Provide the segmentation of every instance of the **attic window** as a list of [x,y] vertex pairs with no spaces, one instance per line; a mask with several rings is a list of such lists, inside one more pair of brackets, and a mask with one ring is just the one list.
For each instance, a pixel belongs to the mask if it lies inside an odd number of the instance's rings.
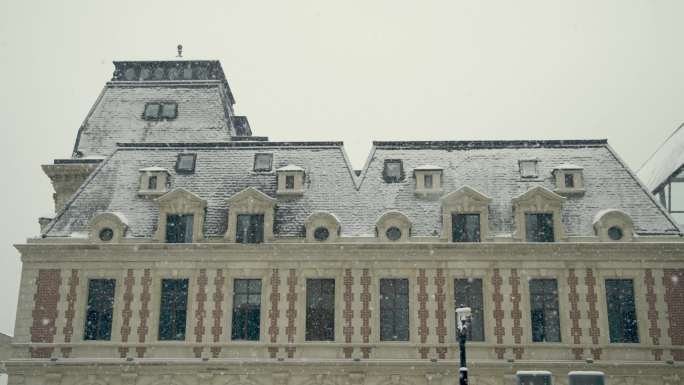
[[147,103],[144,110],[143,117],[146,120],[160,120],[164,119],[169,120],[175,119],[177,116],[177,103],[173,102],[155,102],[151,103]]
[[556,188],[554,191],[561,194],[580,194],[584,192],[583,167],[570,164],[562,164],[554,168],[553,173],[556,184]]
[[538,171],[537,167],[538,161],[537,159],[526,159],[524,160],[519,160],[519,166],[520,174],[522,178],[538,178]]
[[383,178],[386,182],[391,183],[401,182],[404,178],[403,164],[401,160],[395,159],[386,159],[384,165],[383,174]]
[[154,166],[152,167],[148,167],[138,170],[141,172],[140,181],[140,187],[138,193],[140,195],[147,195],[152,196],[165,194],[167,191],[167,186],[169,181],[168,172],[166,169]]
[[273,155],[271,154],[265,154],[255,154],[254,159],[254,171],[258,172],[261,171],[271,171],[272,167]]
[[437,193],[441,193],[442,168],[437,166],[425,165],[414,168],[415,182],[415,192],[419,195],[425,195]]
[[194,173],[195,169],[196,158],[196,154],[192,153],[184,153],[178,155],[176,166],[176,171],[180,173]]

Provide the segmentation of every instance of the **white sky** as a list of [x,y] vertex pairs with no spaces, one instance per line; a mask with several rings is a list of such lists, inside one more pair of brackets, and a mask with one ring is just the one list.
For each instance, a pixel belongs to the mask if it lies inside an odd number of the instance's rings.
[[12,335],[20,270],[19,255],[11,245],[38,233],[37,217],[52,213],[52,187],[39,166],[70,155],[77,129],[113,70],[113,59],[172,59],[178,42],[183,44],[188,57],[220,59],[237,100],[237,112],[248,116],[255,134],[268,136],[273,140],[343,140],[354,166],[361,167],[373,140],[410,140],[606,138],[634,170],[684,119],[684,54],[682,48],[684,1],[621,0],[415,1],[390,0],[186,1],[1,1],[0,6],[0,125],[5,149],[0,154],[4,182],[0,210],[4,216],[0,233],[0,331]]

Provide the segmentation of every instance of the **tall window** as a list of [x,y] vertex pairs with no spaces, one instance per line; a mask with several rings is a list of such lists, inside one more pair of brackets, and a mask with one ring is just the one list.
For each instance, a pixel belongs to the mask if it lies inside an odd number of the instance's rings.
[[264,214],[239,214],[237,217],[236,242],[239,243],[259,243],[263,242],[264,232]]
[[261,279],[235,279],[234,284],[232,329],[231,336],[232,340],[239,340],[258,341],[260,336],[260,319],[261,283]]
[[484,341],[483,299],[482,284],[482,279],[455,279],[454,284],[454,300],[455,308],[463,306],[470,307],[472,311],[470,329],[468,329],[468,340],[475,341]]
[[293,175],[286,175],[285,178],[285,188],[288,190],[292,190],[294,189],[295,181],[295,176]]
[[115,279],[93,279],[88,281],[88,296],[86,314],[86,320],[84,336],[85,340],[111,340],[112,319],[115,287]]
[[334,305],[335,287],[335,279],[307,279],[306,284],[306,341],[334,341],[334,325],[335,309]]
[[148,181],[148,190],[156,190],[157,188],[157,176],[156,176],[152,175],[154,176],[149,176]]
[[159,340],[185,340],[188,287],[188,279],[163,279],[161,286],[161,297],[159,327]]
[[433,187],[433,175],[429,174],[425,175],[424,176],[424,188],[427,189],[432,189]]
[[381,341],[409,341],[409,279],[380,279],[380,337]]
[[166,243],[192,243],[193,226],[194,214],[167,214],[166,231]]
[[638,343],[639,339],[634,297],[633,282],[631,279],[605,279],[608,314],[610,343]]
[[529,283],[532,332],[532,338],[533,342],[561,342],[560,330],[559,311],[557,281],[554,279],[531,279]]
[[554,242],[554,235],[553,214],[549,213],[525,213],[526,238],[527,242]]
[[480,214],[452,214],[452,238],[453,242],[480,242]]

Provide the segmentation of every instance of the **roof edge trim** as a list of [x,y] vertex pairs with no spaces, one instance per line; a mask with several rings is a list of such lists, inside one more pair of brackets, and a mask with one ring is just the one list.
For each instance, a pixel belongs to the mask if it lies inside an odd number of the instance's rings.
[[240,141],[238,142],[221,142],[187,143],[179,142],[181,143],[116,143],[119,148],[208,148],[251,147],[343,147],[343,142],[339,141],[286,142],[247,141]]
[[461,141],[373,141],[373,145],[379,148],[395,148],[409,149],[413,148],[420,149],[471,149],[494,148],[518,148],[541,147],[575,147],[598,146],[604,146],[608,143],[607,139],[578,139],[576,140],[483,140]]

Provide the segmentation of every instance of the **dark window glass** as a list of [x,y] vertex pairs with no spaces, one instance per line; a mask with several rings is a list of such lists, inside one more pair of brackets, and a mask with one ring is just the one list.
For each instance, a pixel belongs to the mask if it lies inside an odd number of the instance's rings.
[[148,190],[156,190],[157,188],[157,176],[149,176],[148,181]]
[[238,243],[262,243],[263,241],[264,214],[241,214],[237,216],[236,241]]
[[431,175],[424,175],[424,188],[428,189],[432,189],[433,187],[433,176]]
[[557,283],[555,279],[533,279],[529,281],[531,314],[532,334],[532,342],[561,342],[560,332],[559,309]]
[[639,339],[633,287],[633,281],[630,279],[607,279],[605,282],[608,311],[609,333],[611,343],[638,343]]
[[176,171],[180,173],[193,173],[195,170],[196,158],[196,154],[192,153],[188,153],[186,154],[179,154],[177,160],[176,167]]
[[383,177],[386,182],[398,182],[402,181],[404,177],[402,161],[400,160],[385,160],[383,172]]
[[286,175],[285,178],[285,188],[289,190],[295,189],[294,188],[294,175]]
[[188,279],[162,279],[159,327],[159,340],[185,340],[188,287]]
[[272,165],[273,155],[271,154],[255,154],[254,161],[254,171],[269,171],[272,169]]
[[608,229],[608,235],[611,240],[615,240],[616,241],[622,239],[623,235],[623,232],[621,228],[616,226],[613,226]]
[[455,242],[480,242],[480,214],[452,214],[452,240]]
[[380,279],[380,341],[409,341],[409,279]]
[[112,229],[110,228],[103,228],[99,233],[99,237],[101,241],[105,242],[109,242],[113,239],[114,233]]
[[335,287],[335,283],[334,279],[307,279],[306,296],[306,341],[334,341],[334,327],[335,309],[334,305]]
[[192,243],[194,214],[167,214],[166,233],[166,243]]
[[324,241],[328,239],[329,237],[329,231],[327,228],[323,227],[319,227],[314,230],[314,238],[319,241]]
[[149,103],[147,104],[146,104],[143,116],[145,120],[154,120],[159,119],[161,107],[160,104],[156,103]]
[[455,308],[463,306],[470,307],[472,312],[471,317],[471,323],[467,338],[472,341],[484,341],[484,328],[482,279],[455,279],[454,284],[454,300]]
[[565,187],[568,188],[574,188],[574,175],[572,174],[566,174],[564,175],[565,183]]
[[113,310],[115,287],[115,279],[93,279],[88,281],[88,296],[86,314],[86,320],[84,336],[84,340],[111,340],[111,335]]
[[258,341],[260,336],[260,314],[261,292],[261,279],[235,279],[234,284],[233,311],[231,339],[236,340],[241,340]]
[[400,229],[396,227],[391,227],[386,230],[386,235],[388,239],[392,241],[396,241],[400,239],[402,235],[402,233]]
[[554,233],[553,214],[547,213],[525,213],[526,238],[527,242],[554,242]]
[[163,103],[162,106],[161,113],[161,117],[165,119],[175,119],[177,114],[177,104],[175,103]]

